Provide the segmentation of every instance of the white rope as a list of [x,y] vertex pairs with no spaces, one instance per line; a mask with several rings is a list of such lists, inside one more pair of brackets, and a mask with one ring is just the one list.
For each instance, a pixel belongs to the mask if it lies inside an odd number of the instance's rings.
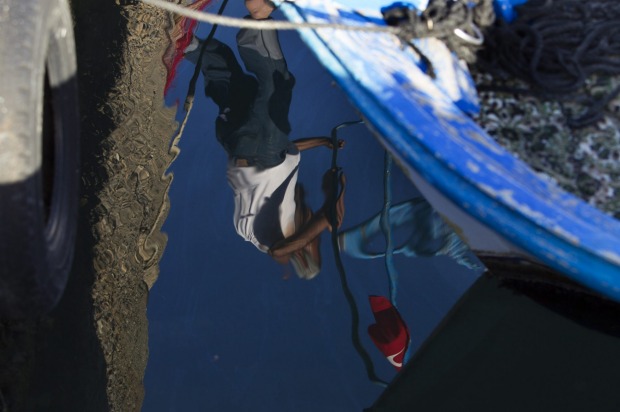
[[192,10],[182,6],[162,0],[140,0],[144,3],[199,21],[211,24],[216,24],[221,26],[262,30],[287,30],[328,28],[333,29],[353,31],[376,32],[383,32],[396,34],[400,33],[397,27],[383,26],[372,24],[359,25],[355,26],[342,24],[324,23],[315,23],[303,22],[297,23],[285,21],[267,20],[257,20],[228,17],[206,12]]

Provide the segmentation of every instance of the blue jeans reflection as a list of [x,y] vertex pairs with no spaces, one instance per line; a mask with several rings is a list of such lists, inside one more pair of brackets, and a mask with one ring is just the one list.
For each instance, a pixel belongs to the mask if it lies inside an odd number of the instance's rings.
[[[394,248],[394,254],[401,254],[408,257],[427,257],[444,255],[453,259],[458,263],[470,269],[480,269],[481,267],[472,256],[471,252],[454,231],[443,220],[427,201],[421,196],[395,205],[389,209],[389,218],[392,231],[403,229],[409,234],[406,240],[399,246]],[[377,236],[381,234],[381,212],[366,221],[350,229],[343,231],[339,236],[339,244],[340,250],[353,257],[364,259],[380,258],[386,256],[384,251],[370,251],[370,243]]]

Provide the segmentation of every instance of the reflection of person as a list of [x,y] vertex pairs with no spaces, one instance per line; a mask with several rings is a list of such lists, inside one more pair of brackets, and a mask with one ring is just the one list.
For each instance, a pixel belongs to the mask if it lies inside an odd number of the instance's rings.
[[[421,196],[402,203],[394,205],[389,209],[389,216],[390,226],[392,230],[403,228],[410,234],[404,243],[394,248],[393,254],[402,254],[409,257],[427,257],[445,255],[453,259],[458,263],[470,269],[477,269],[481,267],[472,256],[468,248],[425,199]],[[339,234],[339,246],[341,250],[353,257],[364,259],[378,258],[385,256],[385,252],[371,251],[369,245],[375,236],[381,234],[381,212],[368,220]]]
[[[295,79],[289,71],[281,49],[276,31],[266,30],[242,29],[237,34],[238,51],[248,72],[254,75],[245,74],[230,48],[214,38],[205,46],[200,64],[205,80],[205,93],[220,107],[216,121],[216,137],[228,154],[227,179],[235,195],[234,225],[238,234],[282,264],[291,262],[300,278],[312,278],[320,271],[319,236],[324,229],[331,229],[325,212],[330,204],[337,201],[340,223],[344,209],[342,191],[337,199],[333,199],[333,170],[324,175],[325,205],[315,214],[305,205],[303,188],[296,183],[301,151],[321,146],[332,148],[331,139],[320,137],[289,141],[290,126],[288,116]],[[274,5],[264,0],[246,0],[246,6],[251,15],[245,18],[268,19]],[[197,65],[203,43],[196,40],[186,50],[186,58]],[[340,181],[344,188],[344,176]]]

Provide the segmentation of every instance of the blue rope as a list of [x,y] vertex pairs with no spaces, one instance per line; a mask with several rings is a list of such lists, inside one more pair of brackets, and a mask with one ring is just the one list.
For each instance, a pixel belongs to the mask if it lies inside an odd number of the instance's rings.
[[386,150],[384,160],[384,203],[380,221],[381,228],[386,241],[385,262],[386,270],[388,275],[389,287],[389,298],[393,306],[397,308],[396,300],[398,280],[398,273],[395,266],[393,257],[394,255],[394,247],[391,229],[390,218],[392,203],[391,173],[393,162],[392,156]]
[[[394,245],[391,228],[390,219],[390,214],[392,206],[392,193],[391,178],[392,172],[393,158],[386,150],[384,160],[384,204],[381,216],[380,224],[386,241],[385,262],[386,270],[388,275],[389,287],[389,298],[393,306],[397,309],[396,297],[398,289],[398,273],[394,261]],[[413,351],[412,346],[409,341],[409,346],[403,361],[406,364],[412,356]]]

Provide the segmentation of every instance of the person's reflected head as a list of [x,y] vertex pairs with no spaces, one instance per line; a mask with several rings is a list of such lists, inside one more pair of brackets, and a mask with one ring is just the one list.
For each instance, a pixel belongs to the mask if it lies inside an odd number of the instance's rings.
[[245,5],[252,18],[257,20],[264,19],[268,18],[275,8],[275,4],[271,1],[265,0],[245,0]]
[[316,237],[310,244],[299,250],[294,252],[291,256],[290,261],[298,277],[307,280],[313,279],[317,275],[318,275],[321,269],[321,261],[319,249],[320,244],[319,242],[320,238]]

